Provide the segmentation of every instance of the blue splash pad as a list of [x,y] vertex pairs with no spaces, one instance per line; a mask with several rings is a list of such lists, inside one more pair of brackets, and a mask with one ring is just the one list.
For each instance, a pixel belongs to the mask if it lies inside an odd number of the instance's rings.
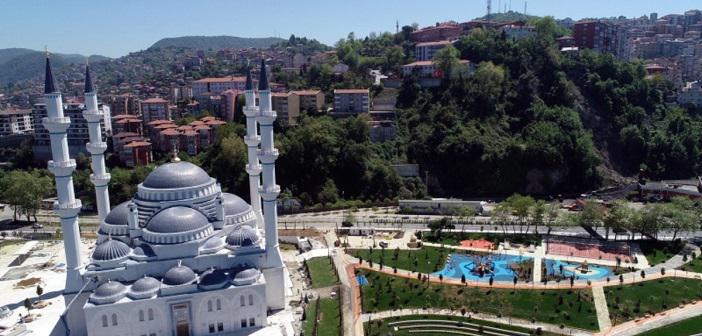
[[[614,277],[615,275],[611,267],[593,264],[588,264],[588,272],[584,273],[577,268],[581,266],[581,263],[575,262],[571,262],[559,260],[545,259],[543,262],[548,275],[561,275],[565,277],[575,276],[575,280],[594,280],[592,281],[602,280],[608,277]],[[562,273],[561,270],[561,265],[562,267]]]
[[[482,255],[466,254],[452,253],[447,263],[441,271],[433,273],[434,277],[441,275],[446,278],[459,279],[464,275],[467,281],[489,281],[490,277],[493,276],[495,281],[507,281],[511,282],[516,274],[511,268],[510,265],[522,262],[533,262],[531,257],[516,256],[510,255],[496,255],[498,254]],[[477,264],[483,264],[488,266],[488,270],[481,275],[476,269]]]

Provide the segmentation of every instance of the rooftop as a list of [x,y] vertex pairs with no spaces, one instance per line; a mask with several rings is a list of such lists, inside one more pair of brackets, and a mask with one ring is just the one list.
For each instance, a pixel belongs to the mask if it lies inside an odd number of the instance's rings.
[[228,77],[210,77],[197,80],[193,83],[217,83],[236,82],[245,82],[247,77],[243,76],[230,76]]
[[168,101],[162,98],[148,98],[150,99],[143,100],[142,103],[146,103],[149,104],[154,103],[152,104],[161,103],[168,103]]
[[334,92],[334,94],[367,94],[369,93],[369,89],[335,89]]

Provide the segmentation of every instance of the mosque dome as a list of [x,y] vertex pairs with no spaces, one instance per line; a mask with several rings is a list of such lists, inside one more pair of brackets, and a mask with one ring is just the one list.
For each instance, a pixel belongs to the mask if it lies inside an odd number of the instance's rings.
[[239,272],[234,276],[233,283],[237,286],[249,285],[254,283],[257,281],[261,274],[259,270],[254,268],[249,268],[243,270]]
[[168,189],[185,188],[199,186],[210,182],[212,179],[203,169],[189,162],[182,161],[178,162],[167,163],[158,167],[152,172],[147,177],[142,184],[143,187],[154,189]]
[[242,214],[251,210],[251,206],[238,196],[230,193],[222,193],[224,211],[227,216]]
[[167,244],[180,243],[202,238],[211,233],[213,228],[203,213],[190,207],[180,206],[174,206],[163,210],[157,213],[148,221],[144,232],[143,239],[150,243]]
[[114,225],[122,225],[127,226],[128,224],[129,209],[128,207],[129,201],[120,204],[113,208],[108,214],[103,221],[107,224]]
[[186,266],[180,264],[172,268],[166,272],[163,278],[164,284],[171,286],[175,286],[189,284],[196,280],[196,275],[192,269]]
[[118,282],[112,281],[108,281],[98,287],[90,297],[90,301],[97,304],[102,304],[113,303],[118,301],[124,297],[127,291],[126,287],[122,284]]
[[152,297],[157,293],[160,287],[160,281],[152,277],[144,277],[139,279],[132,284],[130,288],[130,292],[128,294],[131,298],[138,299],[142,299]]
[[150,246],[146,244],[142,244],[134,248],[133,252],[133,255],[143,257],[151,257],[155,256],[155,254],[153,250]]
[[226,239],[227,246],[236,247],[245,247],[252,246],[260,242],[260,237],[255,229],[250,226],[243,225],[236,228],[230,232]]
[[221,237],[216,236],[209,239],[200,247],[201,252],[206,253],[214,253],[221,249],[225,244],[223,238]]
[[228,282],[229,277],[225,271],[221,270],[211,269],[201,275],[199,286],[205,287],[222,286]]
[[127,256],[130,252],[130,247],[124,243],[118,240],[108,239],[108,240],[98,245],[93,252],[92,259],[96,261],[107,261],[116,260]]

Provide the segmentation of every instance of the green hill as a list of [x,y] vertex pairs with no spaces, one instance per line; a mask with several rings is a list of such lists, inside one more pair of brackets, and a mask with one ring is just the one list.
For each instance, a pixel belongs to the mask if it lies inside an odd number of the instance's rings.
[[[498,22],[511,22],[520,21],[529,22],[530,20],[537,19],[537,16],[527,15],[522,13],[511,11],[503,13],[492,13],[490,16],[490,20]],[[477,19],[481,20],[486,20],[488,16],[483,16]]]
[[228,48],[267,48],[274,44],[284,41],[284,39],[271,37],[265,38],[246,38],[231,36],[182,36],[162,39],[153,44],[149,49],[165,48],[169,47],[188,48],[208,50],[218,50]]
[[[10,48],[8,49],[0,49],[0,85],[19,81],[41,75],[44,70],[44,64],[45,52],[19,48]],[[52,54],[52,63],[55,69],[59,69],[69,64],[84,63],[87,56],[76,54]],[[91,62],[97,62],[110,59],[104,56],[94,55],[89,57]]]

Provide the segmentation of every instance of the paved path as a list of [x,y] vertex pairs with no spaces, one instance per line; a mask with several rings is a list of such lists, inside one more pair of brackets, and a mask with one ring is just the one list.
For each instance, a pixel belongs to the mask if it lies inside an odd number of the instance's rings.
[[604,290],[602,286],[596,286],[592,288],[593,298],[595,308],[598,321],[599,329],[604,330],[610,329],[612,325],[605,295]]
[[690,304],[680,308],[680,307],[665,311],[648,318],[642,318],[620,324],[608,330],[603,331],[597,334],[599,336],[630,336],[637,335],[644,332],[684,320],[702,315],[702,301],[695,304]]
[[[539,322],[533,323],[529,321],[525,320],[507,317],[499,317],[489,314],[480,313],[476,314],[469,314],[465,315],[480,320],[509,325],[529,329],[534,329],[541,327],[543,331],[546,331],[558,334],[585,336],[594,335],[590,332],[573,328],[561,328],[557,325],[543,323]],[[398,310],[385,311],[369,314],[363,314],[361,319],[365,322],[400,316],[425,315],[430,315],[453,316],[459,317],[463,316],[460,311],[447,309],[402,309]]]

